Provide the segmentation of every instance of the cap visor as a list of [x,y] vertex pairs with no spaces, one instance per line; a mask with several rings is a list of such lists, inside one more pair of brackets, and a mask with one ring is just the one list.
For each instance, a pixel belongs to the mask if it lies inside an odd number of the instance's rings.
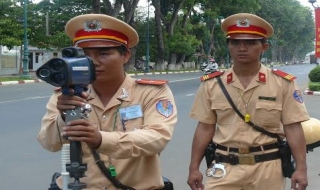
[[264,37],[259,35],[251,34],[231,34],[226,37],[229,39],[263,39]]

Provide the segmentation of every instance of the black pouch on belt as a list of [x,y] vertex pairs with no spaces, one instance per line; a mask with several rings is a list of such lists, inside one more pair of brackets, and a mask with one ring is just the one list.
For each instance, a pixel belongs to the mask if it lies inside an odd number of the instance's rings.
[[290,148],[286,141],[283,141],[280,146],[279,149],[282,165],[283,176],[286,177],[291,178],[291,177],[295,170],[294,164],[291,158],[291,153]]

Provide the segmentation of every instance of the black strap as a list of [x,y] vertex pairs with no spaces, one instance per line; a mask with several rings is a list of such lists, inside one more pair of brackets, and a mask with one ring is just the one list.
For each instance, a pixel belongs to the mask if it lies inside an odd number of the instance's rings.
[[[217,78],[220,87],[228,101],[234,110],[239,116],[241,118],[244,120],[245,120],[244,116],[238,109],[235,105],[231,98],[222,81],[219,75]],[[250,121],[249,120],[248,124],[256,130],[273,138],[275,138],[280,142],[282,142],[282,140],[280,136],[278,134],[270,132],[256,125]]]
[[[264,151],[273,149],[277,148],[281,147],[280,146],[279,142],[275,142],[275,143],[264,145],[263,146],[249,147],[248,148],[249,153]],[[216,148],[220,150],[232,152],[237,153],[241,152],[240,150],[239,152],[240,148],[227,147],[219,144],[218,145],[217,143]]]
[[101,160],[100,156],[99,155],[95,150],[91,149],[90,149],[92,154],[94,158],[96,163],[101,171],[110,181],[116,188],[119,188],[123,190],[135,190],[134,188],[124,185],[114,177],[110,174],[110,172],[105,165]]

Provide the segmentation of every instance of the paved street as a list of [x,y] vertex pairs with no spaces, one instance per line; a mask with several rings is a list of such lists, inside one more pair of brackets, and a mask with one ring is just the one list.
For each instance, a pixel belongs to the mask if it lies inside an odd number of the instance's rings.
[[[61,171],[60,156],[60,152],[56,153],[52,153],[45,150],[36,142],[36,137],[40,128],[40,122],[45,110],[45,106],[52,92],[53,87],[43,82],[38,83],[0,86],[0,119],[1,123],[0,142],[0,151],[2,152],[0,158],[0,190],[25,189],[43,190],[48,189],[52,174],[56,171]],[[190,152],[193,134],[197,122],[189,118],[188,115],[196,91],[200,82],[199,77],[202,73],[187,73],[181,74],[146,76],[138,77],[143,78],[165,79],[170,81],[169,85],[174,94],[178,109],[178,123],[175,129],[174,135],[167,147],[161,155],[163,174],[173,181],[176,190],[185,190],[189,189],[186,183],[188,174],[188,167],[190,159]],[[316,190],[320,189],[320,147],[313,152],[308,154],[308,167],[309,185],[308,189],[312,190]],[[297,81],[300,86],[302,92],[307,86],[308,80],[307,76],[309,72],[316,65],[292,65],[279,68],[298,77]],[[310,116],[320,119],[320,96],[316,96],[302,95],[306,103]],[[201,169],[204,171],[204,162]]]

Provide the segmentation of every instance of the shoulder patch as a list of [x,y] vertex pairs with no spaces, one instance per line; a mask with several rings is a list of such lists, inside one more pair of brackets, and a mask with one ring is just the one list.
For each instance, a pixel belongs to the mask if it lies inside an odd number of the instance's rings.
[[272,69],[272,72],[277,75],[289,81],[294,81],[292,80],[296,79],[296,77],[292,75],[277,69]]
[[209,74],[203,75],[205,76],[200,77],[200,79],[202,82],[216,77],[221,75],[224,74],[224,71],[217,71]]
[[150,85],[154,85],[159,86],[163,85],[169,82],[168,80],[161,80],[145,79],[137,79],[135,82],[138,84]]

